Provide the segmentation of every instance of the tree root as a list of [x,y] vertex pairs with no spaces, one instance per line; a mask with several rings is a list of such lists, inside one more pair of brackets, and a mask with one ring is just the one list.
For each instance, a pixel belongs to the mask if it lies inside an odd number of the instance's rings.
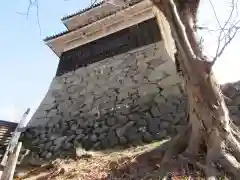
[[[160,172],[161,170],[160,177],[162,178],[166,176],[166,172],[170,169],[172,161],[177,159],[184,163],[193,165],[205,173],[206,179],[211,180],[219,179],[216,177],[223,177],[227,175],[233,176],[236,179],[240,179],[240,162],[239,164],[240,150],[239,141],[231,134],[223,140],[219,134],[219,133],[213,131],[208,138],[208,142],[213,143],[208,145],[205,151],[205,155],[203,160],[197,153],[195,157],[191,157],[191,154],[186,153],[191,137],[191,129],[188,125],[188,128],[176,137],[169,141],[168,145],[161,149],[162,157],[160,164]],[[230,148],[230,147],[234,149],[231,151],[225,152],[226,149]]]

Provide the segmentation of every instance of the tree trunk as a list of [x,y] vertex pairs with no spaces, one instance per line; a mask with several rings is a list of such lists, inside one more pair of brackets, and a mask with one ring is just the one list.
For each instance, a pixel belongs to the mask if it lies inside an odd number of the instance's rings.
[[[172,0],[151,0],[157,8],[163,12],[169,23],[172,35],[175,41],[177,49],[176,60],[180,67],[179,72],[180,75],[183,79],[189,103],[189,125],[186,131],[182,134],[173,139],[170,149],[164,155],[162,161],[164,165],[169,162],[169,158],[184,153],[196,159],[200,153],[205,153],[205,165],[201,165],[207,177],[214,179],[217,174],[219,167],[224,168],[238,179],[240,175],[239,167],[240,169],[240,142],[239,144],[240,135],[237,127],[231,121],[220,87],[217,82],[212,71],[212,64],[207,58],[203,56],[201,49],[198,44],[196,36],[195,21],[196,23],[196,15],[200,0],[179,0],[175,2]],[[188,139],[185,137],[191,137]]]

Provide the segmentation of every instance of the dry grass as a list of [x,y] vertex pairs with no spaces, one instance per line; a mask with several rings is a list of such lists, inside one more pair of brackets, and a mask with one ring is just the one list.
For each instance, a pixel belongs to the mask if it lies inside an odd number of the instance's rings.
[[[113,151],[103,152],[90,152],[91,156],[85,157],[84,156],[76,161],[70,160],[61,160],[61,162],[58,166],[48,170],[46,169],[41,172],[43,176],[36,175],[37,173],[32,177],[28,176],[28,178],[18,178],[23,180],[128,180],[149,179],[155,180],[159,179],[159,171],[161,168],[157,162],[136,162],[135,157],[153,149],[162,144],[158,142],[143,146],[141,146],[124,150]],[[173,170],[170,172],[175,174],[176,176],[172,178],[173,180],[182,179],[202,179],[200,171],[194,171],[195,177],[191,178],[189,174],[193,174],[193,168],[185,167],[173,166]],[[40,171],[40,169],[37,170]]]
[[[111,172],[122,169],[129,164],[132,164],[135,158],[138,154],[142,153],[147,150],[153,149],[161,143],[157,142],[148,145],[136,147],[137,148],[132,148],[118,152],[114,151],[106,151],[102,153],[98,153],[94,152],[92,153],[92,157],[88,158],[83,158],[77,161],[75,168],[55,178],[55,180],[67,180],[65,179],[74,180],[98,180],[117,179],[113,177],[109,177],[111,176]],[[127,172],[122,172],[122,177],[119,178],[123,180],[123,176],[128,176]]]

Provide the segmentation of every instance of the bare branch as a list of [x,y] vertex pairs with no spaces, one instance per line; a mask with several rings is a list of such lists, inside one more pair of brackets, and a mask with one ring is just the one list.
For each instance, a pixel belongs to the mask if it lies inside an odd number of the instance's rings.
[[233,34],[231,35],[230,33],[232,32],[229,32],[229,36],[228,39],[224,45],[219,51],[214,58],[212,62],[212,67],[214,65],[216,61],[223,53],[226,48],[231,42],[233,40],[237,33],[240,28],[235,28],[230,30],[234,30]]
[[21,12],[17,12],[17,14],[21,15],[26,16],[27,20],[29,16],[29,14],[31,9],[34,4],[35,3],[31,0],[29,0],[28,7],[25,13]]
[[[237,11],[238,4],[238,0],[231,0],[230,4],[231,10],[229,16],[223,26],[221,25],[220,20],[219,20],[214,6],[211,0],[209,0],[210,3],[213,11],[214,13],[214,15],[219,27],[219,29],[215,30],[210,30],[213,31],[220,31],[220,32],[217,39],[217,49],[214,57],[212,62],[212,66],[214,65],[217,60],[223,53],[226,48],[234,38],[239,30],[240,28],[238,25],[239,21],[236,22],[236,17],[234,20],[233,17],[235,11],[238,16],[238,9]],[[208,28],[198,27],[198,29],[205,29],[209,31],[210,31]],[[222,44],[223,41],[223,46]]]
[[40,23],[39,12],[39,7],[38,0],[35,0],[36,5],[36,9],[37,21],[39,27],[40,35],[41,37],[42,32]]
[[37,23],[39,27],[40,35],[40,37],[42,33],[40,24],[39,11],[39,4],[38,0],[29,0],[28,5],[28,7],[26,13],[22,13],[18,12],[16,13],[20,15],[26,16],[27,20],[28,19],[30,11],[33,7],[34,6],[36,7],[36,11]]
[[33,4],[32,0],[29,0],[29,3],[26,15],[27,17],[27,19],[31,8]]
[[[230,22],[232,16],[235,8],[234,3],[235,5],[234,1],[236,0],[232,0],[232,7],[229,17],[223,27],[222,28],[220,24],[220,28],[222,29],[219,35],[218,40],[218,46],[217,48],[215,57],[213,61],[215,62],[216,61],[216,57],[220,57],[218,56],[221,44],[221,41],[224,39],[225,39],[225,45],[227,42],[226,37],[227,35],[224,30],[229,22]],[[224,34],[224,35],[223,39],[221,39],[222,35],[223,32]],[[219,21],[217,18],[218,22],[219,22]],[[211,0],[210,1],[211,3]],[[214,7],[213,8],[214,10]]]
[[221,24],[218,18],[218,16],[216,12],[215,8],[211,0],[209,0],[210,3],[213,11],[214,13],[215,19],[216,19],[218,24],[221,29],[222,29]]
[[[230,28],[220,29],[209,29],[208,27],[202,26],[197,26],[195,27],[199,30],[205,30],[211,32],[216,32],[224,30],[224,31],[228,31],[229,29]],[[240,28],[240,26],[236,26],[236,28]]]

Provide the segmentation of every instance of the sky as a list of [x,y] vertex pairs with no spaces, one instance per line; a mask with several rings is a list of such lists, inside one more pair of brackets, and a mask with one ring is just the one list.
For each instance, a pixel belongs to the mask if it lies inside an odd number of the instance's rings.
[[[1,24],[0,33],[0,120],[15,121],[19,121],[22,115],[28,107],[31,108],[30,118],[44,97],[55,74],[59,59],[43,42],[43,38],[60,32],[66,30],[65,26],[61,23],[61,18],[78,10],[86,7],[91,3],[90,0],[38,0],[39,4],[38,17],[37,19],[37,10],[35,6],[31,7],[28,17],[24,14],[27,10],[29,0],[0,0],[0,7]],[[240,62],[238,59],[240,56],[240,50],[237,45],[240,41],[240,32],[225,51],[214,67],[214,70],[220,83],[232,82],[240,79]],[[216,22],[209,0],[204,0],[200,7],[199,18],[199,25],[208,27],[212,29],[217,29]],[[207,55],[211,56],[216,53],[216,45],[217,32],[200,31],[199,34],[205,39],[204,44]],[[226,0],[212,0],[221,23],[225,21],[230,11],[229,4],[226,4]]]

